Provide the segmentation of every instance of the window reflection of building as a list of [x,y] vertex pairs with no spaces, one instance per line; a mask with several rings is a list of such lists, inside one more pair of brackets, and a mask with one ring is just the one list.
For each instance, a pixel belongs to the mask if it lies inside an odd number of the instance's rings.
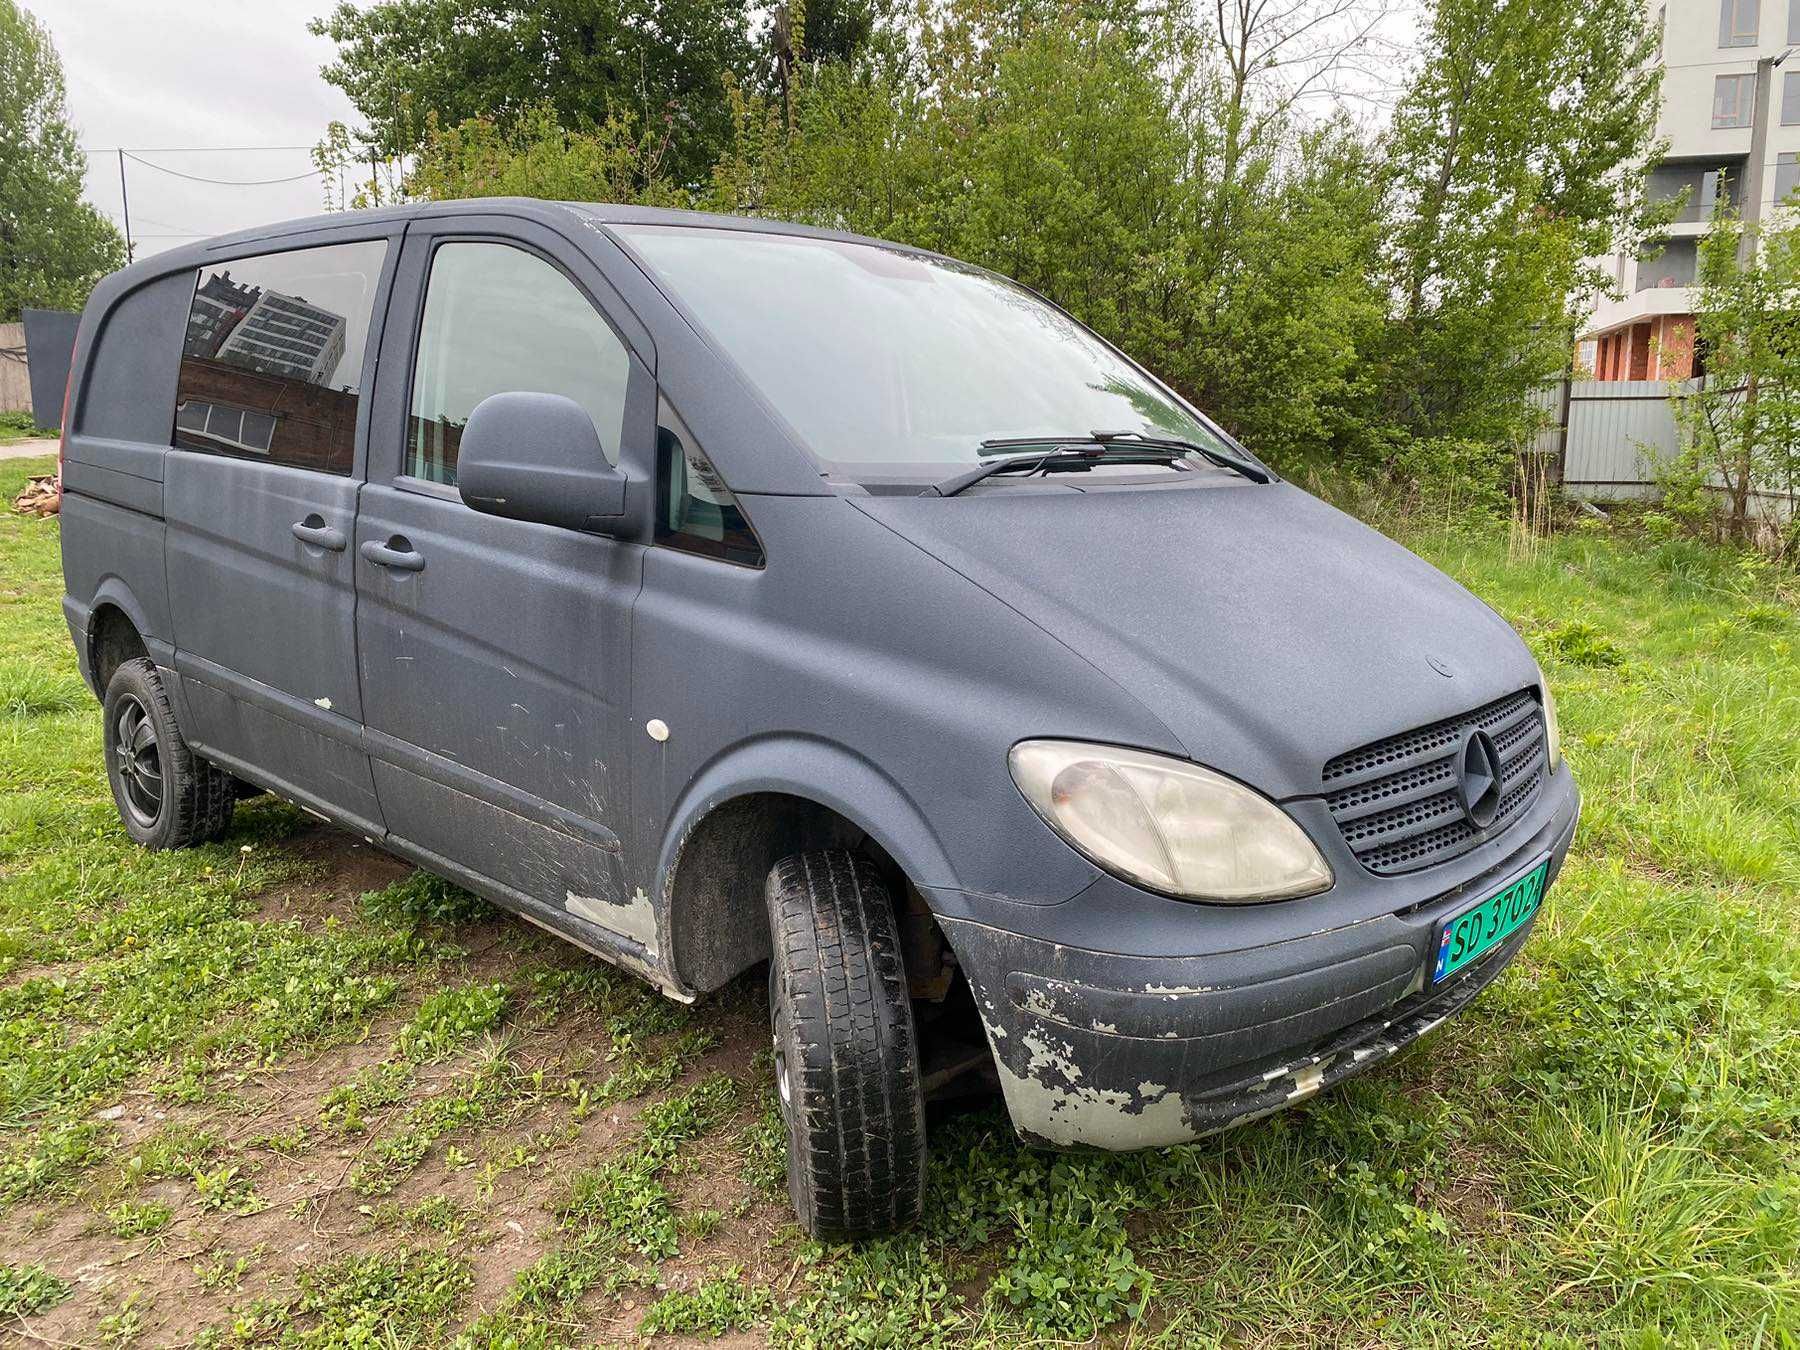
[[347,472],[353,459],[357,400],[355,389],[333,389],[328,384],[347,353],[346,317],[294,295],[233,280],[228,269],[205,275],[196,289],[185,336],[173,441],[182,448],[264,456],[295,466]]
[[185,357],[180,366],[181,400],[176,410],[175,443],[183,448],[269,456],[289,465],[346,473],[353,461],[358,397],[354,391],[332,389],[289,378],[258,373],[217,358]]
[[325,384],[344,356],[346,343],[344,317],[279,291],[262,291],[252,309],[241,319],[218,349],[219,358],[264,373],[278,374],[316,384]]
[[294,295],[232,280],[229,268],[206,276],[196,290],[184,343],[184,355],[219,358],[263,373],[278,374],[316,384],[328,382],[345,355],[347,323],[342,315]]
[[461,437],[466,423],[451,420],[444,415],[431,420],[409,412],[408,423],[408,451],[406,471],[408,475],[429,481],[454,484],[456,480],[455,468],[459,457]]
[[222,273],[209,274],[198,288],[190,312],[183,355],[215,356],[225,339],[255,304],[261,292],[256,286],[233,282],[228,269]]

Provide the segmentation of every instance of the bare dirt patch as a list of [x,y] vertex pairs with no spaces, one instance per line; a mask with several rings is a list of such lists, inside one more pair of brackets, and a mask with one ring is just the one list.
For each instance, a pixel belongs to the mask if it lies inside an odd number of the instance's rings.
[[411,865],[353,834],[310,819],[282,844],[282,850],[303,864],[305,869],[300,880],[271,888],[258,898],[257,917],[266,920],[321,920],[331,914],[344,915],[361,894],[383,888],[406,877],[413,869]]
[[[10,1261],[42,1263],[75,1285],[67,1302],[15,1326],[21,1337],[47,1344],[100,1345],[103,1320],[131,1304],[140,1344],[178,1344],[293,1297],[301,1271],[342,1256],[430,1247],[467,1260],[471,1281],[458,1321],[502,1304],[516,1277],[559,1245],[556,1211],[572,1176],[628,1143],[652,1094],[578,1109],[562,1089],[572,1076],[595,1088],[608,1078],[610,1042],[605,1012],[577,1000],[546,1022],[525,1016],[535,972],[578,966],[593,960],[497,910],[454,929],[458,958],[425,966],[406,992],[351,1039],[213,1079],[204,1103],[173,1105],[138,1086],[96,1113],[114,1135],[109,1160],[85,1176],[74,1198],[16,1209],[4,1219]],[[719,1265],[740,1265],[762,1277],[782,1258],[770,1245],[787,1209],[744,1181],[732,1122],[686,1156],[671,1183],[682,1211],[717,1210],[727,1219],[689,1241],[658,1281],[685,1288]],[[398,1035],[428,994],[452,984],[507,983],[520,1017],[445,1060],[419,1066],[403,1094],[347,1132],[324,1114],[330,1093],[395,1056]],[[305,863],[304,875],[258,897],[257,918],[310,925],[352,919],[360,896],[406,878],[411,867],[349,833],[310,824],[279,846]],[[381,1194],[361,1194],[351,1178],[380,1142],[404,1125],[410,1107],[453,1086],[501,1042],[522,1095],[487,1118],[434,1141],[416,1166]],[[734,988],[711,1000],[688,1026],[716,1039],[665,1091],[674,1093],[720,1071],[745,1083],[742,1124],[761,1111],[755,1060],[765,1038],[760,1000]],[[133,1173],[133,1160],[173,1130],[217,1139],[195,1168],[224,1199],[207,1196],[193,1173],[150,1179]],[[592,1304],[590,1336],[626,1335],[658,1291],[631,1288]],[[122,1205],[169,1209],[161,1231],[121,1238],[113,1231]]]

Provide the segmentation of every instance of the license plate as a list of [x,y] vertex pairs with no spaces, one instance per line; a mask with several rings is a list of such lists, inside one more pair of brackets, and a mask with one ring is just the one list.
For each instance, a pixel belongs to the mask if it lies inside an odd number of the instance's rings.
[[1439,982],[1475,961],[1503,942],[1528,921],[1541,905],[1549,863],[1546,859],[1495,894],[1445,921],[1440,933],[1433,983]]

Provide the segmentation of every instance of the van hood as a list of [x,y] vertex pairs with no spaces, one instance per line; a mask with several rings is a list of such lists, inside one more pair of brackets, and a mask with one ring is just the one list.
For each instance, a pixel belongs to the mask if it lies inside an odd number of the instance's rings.
[[[1144,704],[1171,733],[1173,748],[1281,799],[1320,793],[1324,762],[1347,749],[1463,712],[1537,682],[1538,668],[1523,642],[1491,608],[1413,553],[1296,487],[1209,476],[1203,483],[1080,490],[1047,483],[1006,485],[951,497],[852,496],[859,508],[985,589],[1079,654]],[[1020,708],[1019,738],[1063,734],[1028,708]]]

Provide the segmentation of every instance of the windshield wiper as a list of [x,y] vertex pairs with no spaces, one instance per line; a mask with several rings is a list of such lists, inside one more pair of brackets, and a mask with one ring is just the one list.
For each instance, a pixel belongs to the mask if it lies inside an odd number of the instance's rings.
[[1026,446],[1052,444],[1060,446],[1083,445],[1143,447],[1149,449],[1176,450],[1200,455],[1216,465],[1231,470],[1256,483],[1269,483],[1273,477],[1259,465],[1216,446],[1206,445],[1184,439],[1151,435],[1134,431],[1092,431],[1067,437],[1045,436],[988,439],[980,444],[984,453],[1012,451]]
[[[950,497],[987,478],[1003,473],[1048,471],[1062,467],[1083,469],[1101,463],[1169,465],[1179,462],[1189,451],[1184,447],[1135,446],[1115,448],[1087,437],[1084,444],[1058,444],[1040,453],[1020,454],[993,458],[934,484],[926,494]],[[1037,438],[1024,444],[1042,444],[1051,438]]]

